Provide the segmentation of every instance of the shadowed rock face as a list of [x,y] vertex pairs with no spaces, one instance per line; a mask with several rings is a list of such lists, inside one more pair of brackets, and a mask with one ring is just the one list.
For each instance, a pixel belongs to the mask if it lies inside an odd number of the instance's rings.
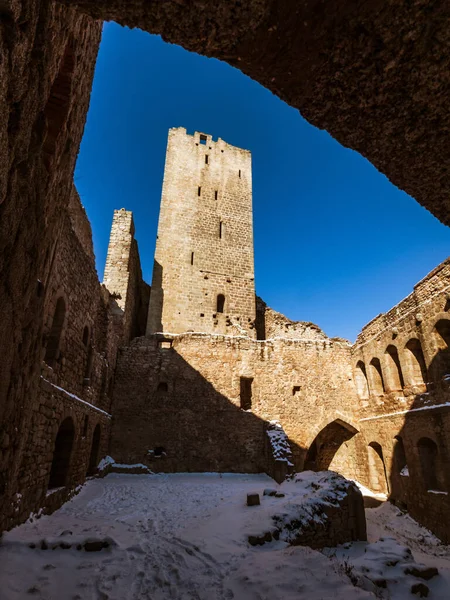
[[344,3],[339,0],[284,1],[264,0],[231,1],[181,0],[154,1],[144,0],[63,0],[96,17],[161,34],[164,40],[181,45],[191,51],[225,60],[259,82],[292,106],[298,108],[305,118],[319,128],[325,129],[340,142],[365,156],[396,185],[414,197],[444,223],[450,224],[448,133],[450,118],[447,108],[450,65],[450,4],[431,0],[349,0]]

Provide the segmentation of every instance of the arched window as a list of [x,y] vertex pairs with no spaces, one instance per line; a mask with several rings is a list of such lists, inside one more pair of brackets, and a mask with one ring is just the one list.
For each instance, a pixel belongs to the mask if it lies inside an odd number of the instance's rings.
[[435,326],[435,330],[439,336],[437,340],[438,341],[438,345],[440,349],[445,349],[450,348],[450,320],[442,319],[437,322]]
[[367,399],[369,396],[369,392],[367,379],[367,375],[365,365],[363,361],[359,361],[356,366],[355,371],[355,382],[357,390],[358,395],[363,399]]
[[389,345],[386,350],[386,355],[390,378],[390,385],[391,389],[396,390],[402,390],[404,386],[404,381],[401,366],[397,349],[394,345]]
[[87,475],[92,475],[96,473],[98,462],[99,452],[101,435],[101,431],[100,424],[97,424],[94,430],[92,438],[91,450],[90,455],[87,473]]
[[86,325],[83,330],[83,334],[82,339],[83,345],[87,347],[89,340],[89,327]]
[[421,438],[418,442],[418,450],[422,477],[426,490],[440,490],[440,487],[438,479],[438,449],[436,443],[429,438]]
[[219,313],[223,313],[224,311],[225,301],[225,297],[223,294],[219,294],[217,297],[217,303],[216,312]]
[[385,387],[381,367],[380,360],[374,357],[370,363],[371,380],[373,388],[373,393],[382,395],[385,391]]
[[84,374],[83,383],[84,386],[89,386],[91,383],[91,376],[93,357],[93,350],[92,345],[89,345],[88,349]]
[[411,383],[414,385],[421,385],[427,383],[427,369],[423,353],[419,339],[410,339],[405,347],[409,351],[405,354],[409,357],[410,367]]
[[54,314],[51,328],[47,339],[46,350],[44,359],[47,364],[52,365],[58,359],[61,337],[65,319],[66,307],[64,299],[61,297],[57,300]]
[[71,417],[67,417],[61,424],[56,437],[50,474],[48,489],[58,488],[66,485],[67,477],[69,471],[71,455],[72,451],[75,434],[75,430],[73,421]]
[[438,351],[437,355],[433,358],[431,370],[433,379],[438,380],[450,373],[450,320],[446,319],[441,319],[436,324],[434,330],[434,337]]
[[397,472],[398,473],[403,476],[409,476],[409,471],[408,469],[406,455],[402,438],[399,436],[395,436],[394,451],[394,467]]
[[65,126],[71,105],[71,94],[72,80],[75,67],[75,54],[70,40],[66,47],[59,71],[52,85],[47,103],[44,112],[46,127],[46,134],[43,143],[44,162],[47,168],[49,168],[56,152],[57,141],[60,133]]
[[369,472],[371,488],[376,492],[388,494],[389,489],[382,447],[378,442],[371,442],[368,447],[369,459]]

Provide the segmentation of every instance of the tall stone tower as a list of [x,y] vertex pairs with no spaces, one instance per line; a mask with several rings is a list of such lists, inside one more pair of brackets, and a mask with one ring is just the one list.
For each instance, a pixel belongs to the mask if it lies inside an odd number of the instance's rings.
[[245,334],[256,338],[254,326],[255,316],[254,264],[252,209],[251,152],[230,145],[220,139],[215,143],[211,136],[197,132],[192,136],[187,134],[185,128],[172,128],[169,133],[159,219],[147,330],[148,335],[157,332],[180,333],[189,331],[226,334]]

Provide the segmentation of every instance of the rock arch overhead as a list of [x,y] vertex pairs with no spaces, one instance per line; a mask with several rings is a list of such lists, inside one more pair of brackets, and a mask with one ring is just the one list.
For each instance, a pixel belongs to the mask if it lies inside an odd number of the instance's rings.
[[140,28],[162,36],[165,41],[181,45],[188,50],[226,61],[266,87],[300,112],[312,124],[327,131],[344,145],[357,151],[367,158],[396,185],[415,198],[445,224],[450,224],[450,153],[445,132],[450,128],[446,78],[450,68],[450,4],[435,2],[409,2],[405,0],[371,1],[362,3],[355,0],[322,2],[318,0],[300,4],[294,0],[280,3],[275,0],[251,0],[247,2],[191,0],[137,1],[130,4],[122,0],[63,0],[98,19],[113,20],[123,25]]

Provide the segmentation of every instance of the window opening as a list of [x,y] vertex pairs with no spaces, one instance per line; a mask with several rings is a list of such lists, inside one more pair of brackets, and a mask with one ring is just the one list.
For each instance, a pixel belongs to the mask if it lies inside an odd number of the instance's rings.
[[300,386],[293,386],[292,395],[295,395],[299,393],[301,388]]
[[418,447],[420,463],[423,481],[425,485],[425,490],[440,490],[437,473],[438,449],[436,443],[432,440],[428,438],[421,438],[418,443]]
[[219,238],[222,239],[224,235],[224,225],[222,221],[220,221],[219,226]]
[[253,378],[241,377],[240,380],[240,406],[242,410],[247,410],[251,409],[252,405],[252,386]]
[[241,170],[239,170],[239,178],[241,178]]
[[219,294],[217,297],[217,301],[216,312],[219,313],[224,313],[225,297],[223,294]]
[[67,417],[61,424],[56,437],[50,474],[48,489],[53,489],[65,486],[69,470],[71,456],[75,434],[75,430],[73,421],[71,417]]
[[215,194],[215,200],[219,199],[218,198],[218,192],[216,189]]
[[191,252],[191,265],[195,264],[194,263],[194,252]]
[[202,134],[200,134],[200,144],[205,145],[206,145],[207,141],[207,136],[206,136]]
[[84,346],[87,346],[89,339],[89,327],[87,326],[85,326],[83,332],[82,341]]
[[404,381],[400,362],[398,352],[396,346],[391,345],[386,349],[386,353],[388,357],[389,367],[391,375],[391,380],[393,385],[393,389],[398,390],[402,390],[404,387]]
[[198,186],[198,195],[200,198],[201,194],[201,186]]
[[65,318],[66,308],[64,299],[61,297],[57,300],[51,328],[47,341],[44,361],[51,366],[59,357],[59,349],[64,322]]
[[206,153],[205,158],[205,164],[209,164],[209,157]]

